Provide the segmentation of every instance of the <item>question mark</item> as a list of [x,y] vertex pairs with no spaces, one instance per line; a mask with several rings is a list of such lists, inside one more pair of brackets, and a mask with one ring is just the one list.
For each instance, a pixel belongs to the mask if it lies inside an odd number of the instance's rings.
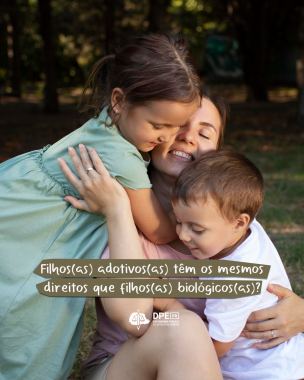
[[259,288],[261,284],[262,283],[258,282],[256,283],[257,289],[257,293],[259,290]]

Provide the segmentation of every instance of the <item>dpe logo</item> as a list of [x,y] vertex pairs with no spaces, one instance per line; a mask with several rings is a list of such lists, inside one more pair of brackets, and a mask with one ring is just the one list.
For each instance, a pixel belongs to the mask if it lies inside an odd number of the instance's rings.
[[179,319],[179,312],[158,312],[160,313],[153,312],[153,317],[154,321],[156,319],[162,320],[160,319],[170,320],[174,320]]

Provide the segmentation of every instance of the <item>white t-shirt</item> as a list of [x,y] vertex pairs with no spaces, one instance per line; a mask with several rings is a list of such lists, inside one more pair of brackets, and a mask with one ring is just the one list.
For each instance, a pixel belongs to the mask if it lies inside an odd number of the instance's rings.
[[[261,342],[261,340],[243,338],[239,336],[242,331],[251,312],[272,306],[277,303],[278,297],[266,290],[268,283],[275,283],[291,289],[290,283],[279,255],[273,244],[260,224],[255,219],[250,226],[251,234],[232,254],[223,259],[226,260],[246,262],[269,265],[271,266],[268,279],[262,281],[262,289],[260,295],[234,299],[207,299],[206,304],[205,314],[209,322],[209,332],[211,337],[221,342],[230,342],[236,339],[234,345],[226,355],[219,358],[224,380],[298,380],[304,378],[304,335],[300,333],[286,342],[272,349],[262,350],[251,348],[254,343]],[[214,280],[213,278],[200,278],[204,280],[208,279]],[[229,278],[220,278],[224,280]]]

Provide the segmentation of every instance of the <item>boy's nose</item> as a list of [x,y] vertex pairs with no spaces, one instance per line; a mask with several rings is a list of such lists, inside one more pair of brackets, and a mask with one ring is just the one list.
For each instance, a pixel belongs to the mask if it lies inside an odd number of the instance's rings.
[[189,236],[188,232],[187,234],[187,230],[184,226],[180,227],[179,231],[177,231],[179,236],[179,239],[183,241],[184,242],[188,242],[192,239]]

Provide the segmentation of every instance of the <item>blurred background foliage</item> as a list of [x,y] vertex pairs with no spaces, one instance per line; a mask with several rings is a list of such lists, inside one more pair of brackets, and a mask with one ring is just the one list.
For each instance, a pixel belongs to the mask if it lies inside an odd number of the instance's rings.
[[268,101],[268,88],[274,85],[284,85],[302,87],[303,81],[304,51],[303,1],[298,0],[202,0],[53,0],[2,0],[0,7],[0,79],[1,93],[19,96],[26,92],[29,86],[40,83],[40,92],[44,88],[46,112],[58,112],[57,88],[83,85],[89,69],[98,58],[111,53],[130,38],[149,31],[164,31],[169,30],[186,35],[189,39],[192,52],[199,71],[207,82],[237,82],[246,84],[248,101]]

